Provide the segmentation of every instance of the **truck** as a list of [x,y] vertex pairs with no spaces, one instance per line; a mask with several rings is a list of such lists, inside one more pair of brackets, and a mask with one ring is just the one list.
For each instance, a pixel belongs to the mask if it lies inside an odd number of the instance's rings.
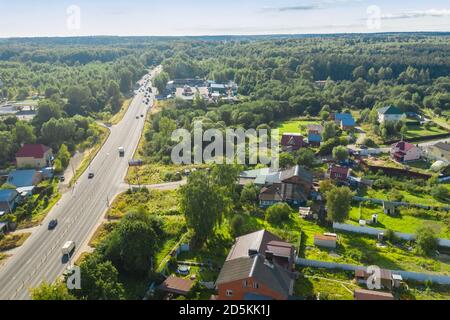
[[124,157],[125,155],[125,151],[124,147],[119,147],[118,149],[119,155],[120,157]]
[[63,245],[62,249],[62,253],[65,257],[66,255],[70,256],[70,255],[73,251],[75,248],[75,242],[73,241],[68,241]]

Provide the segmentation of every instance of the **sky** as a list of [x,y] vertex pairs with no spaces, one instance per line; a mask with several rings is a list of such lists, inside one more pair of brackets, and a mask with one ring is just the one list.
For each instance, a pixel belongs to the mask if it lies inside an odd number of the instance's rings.
[[221,0],[91,0],[0,0],[0,37],[71,36],[109,35],[126,36],[172,36],[195,35],[234,35],[356,33],[431,31],[450,31],[450,0],[383,0],[379,1],[365,0]]

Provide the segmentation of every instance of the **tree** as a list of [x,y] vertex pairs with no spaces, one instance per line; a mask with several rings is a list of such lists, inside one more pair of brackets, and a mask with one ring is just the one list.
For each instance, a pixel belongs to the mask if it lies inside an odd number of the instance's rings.
[[449,191],[445,186],[441,185],[436,185],[431,188],[431,194],[435,199],[443,201],[449,201]]
[[237,214],[232,217],[230,224],[231,234],[235,237],[241,236],[243,234],[244,226],[245,221],[242,215]]
[[334,159],[340,162],[347,160],[349,157],[349,152],[347,148],[343,146],[335,146],[337,147],[333,148],[332,154]]
[[17,122],[13,130],[13,134],[17,143],[20,145],[25,144],[31,144],[35,142],[36,138],[36,137],[33,131],[34,129],[32,126],[25,122],[21,121],[17,121]]
[[426,227],[421,227],[417,230],[416,235],[416,243],[417,247],[416,248],[419,254],[430,256],[433,256],[438,247],[438,241],[435,233],[433,229],[425,226]]
[[221,193],[221,189],[211,178],[205,171],[196,171],[189,176],[187,184],[180,189],[181,199],[180,203],[181,209],[184,213],[188,227],[194,231],[194,244],[203,244],[213,235],[215,226],[220,225],[223,218],[223,212],[228,204],[225,196]]
[[334,188],[335,186],[331,180],[321,180],[319,183],[319,190],[322,195],[326,197],[326,194]]
[[64,144],[62,144],[56,156],[56,160],[60,161],[61,168],[64,169],[68,166],[70,161],[71,155],[66,145]]
[[324,128],[322,135],[323,141],[325,142],[331,139],[336,137],[336,125],[334,122],[330,121],[325,123]]
[[253,183],[244,186],[241,192],[240,200],[242,204],[252,205],[256,205],[258,201],[260,190],[258,186]]
[[127,93],[131,90],[132,86],[133,78],[133,74],[128,70],[122,70],[120,73],[120,91],[123,93]]
[[12,153],[14,146],[12,133],[4,131],[0,131],[0,163],[4,163],[9,160],[10,160],[12,156]]
[[169,76],[168,73],[164,72],[161,72],[160,74],[153,79],[153,85],[158,89],[158,93],[161,94],[163,94],[166,88],[167,84],[169,80]]
[[292,209],[288,204],[284,203],[278,203],[273,205],[267,209],[265,214],[266,216],[266,220],[272,223],[276,224],[280,224],[289,220],[290,214],[292,213]]
[[353,197],[352,191],[347,187],[335,187],[326,193],[326,202],[328,213],[328,219],[334,222],[344,222],[348,217],[351,206],[351,202]]
[[307,148],[301,148],[296,154],[296,158],[295,162],[299,165],[309,168],[312,168],[314,164],[315,160],[315,155],[313,151],[311,149]]
[[281,153],[279,156],[279,166],[283,169],[294,166],[295,164],[295,160],[292,154],[288,153],[284,152],[286,153]]
[[161,219],[154,215],[150,215],[142,207],[136,211],[131,212],[126,215],[105,241],[99,251],[104,257],[112,262],[118,269],[130,274],[137,274],[142,275],[149,272],[154,253],[163,234]]
[[47,100],[42,100],[44,101],[40,101],[38,107],[36,115],[33,119],[33,123],[39,128],[46,122],[53,118],[58,119],[62,117],[62,111],[61,106],[56,103],[55,101]]
[[86,257],[80,265],[81,277],[81,290],[76,290],[74,293],[81,298],[91,300],[119,300],[124,298],[124,290],[123,286],[118,279],[118,271],[110,261],[103,261],[99,255],[95,253]]
[[53,301],[60,300],[76,300],[74,296],[70,294],[65,284],[61,282],[53,283],[55,284],[49,284],[44,282],[38,287],[34,288],[30,290],[32,300],[49,300]]

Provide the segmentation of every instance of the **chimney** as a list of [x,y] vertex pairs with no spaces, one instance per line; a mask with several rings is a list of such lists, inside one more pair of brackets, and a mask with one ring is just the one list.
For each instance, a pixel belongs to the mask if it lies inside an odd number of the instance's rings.
[[266,260],[270,263],[273,263],[274,257],[274,253],[271,251],[267,251],[265,252],[265,256]]

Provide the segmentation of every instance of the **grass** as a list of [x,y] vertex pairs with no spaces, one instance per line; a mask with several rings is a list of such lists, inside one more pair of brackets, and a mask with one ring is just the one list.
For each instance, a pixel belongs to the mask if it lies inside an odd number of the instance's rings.
[[421,284],[414,283],[408,282],[408,288],[407,292],[401,294],[400,297],[401,300],[450,300],[450,287],[446,286],[434,285],[428,286]]
[[[415,234],[418,228],[426,225],[432,227],[436,232],[438,237],[450,239],[450,233],[449,226],[444,222],[439,220],[439,215],[432,216],[431,214],[427,217],[414,216],[407,213],[414,212],[414,210],[403,210],[402,208],[397,216],[390,216],[383,213],[383,209],[381,205],[371,204],[364,204],[361,208],[361,219],[370,220],[373,214],[378,214],[378,223],[374,225],[371,225],[371,227],[383,229],[389,229],[397,232]],[[348,223],[358,225],[360,217],[360,208],[357,206],[353,206],[350,212]]]
[[1,267],[2,263],[4,263],[9,256],[9,255],[2,253],[0,253],[0,265]]
[[409,139],[413,138],[424,137],[442,134],[448,133],[448,131],[444,129],[437,125],[432,126],[428,129],[424,127],[426,126],[414,125],[410,125],[409,123],[408,127],[408,131],[405,135],[405,139]]
[[101,148],[108,138],[110,133],[109,129],[106,128],[101,126],[97,126],[97,127],[100,132],[100,137],[97,142],[93,147],[86,151],[84,158],[81,163],[79,167],[76,170],[76,171],[69,184],[69,187],[74,186],[72,185],[76,182],[89,166],[89,165],[93,160]]
[[[422,193],[411,193],[405,190],[401,190],[397,189],[397,191],[403,195],[403,200],[401,201],[407,202],[413,204],[419,204],[423,205],[436,207],[443,206],[448,206],[448,203],[443,202],[434,198],[430,194]],[[367,192],[366,197],[379,199],[384,200],[388,200],[388,192],[385,190],[379,190],[369,189]]]
[[167,182],[164,178],[167,173],[174,174],[178,172],[182,174],[184,170],[189,169],[189,170],[194,168],[198,169],[207,167],[207,165],[183,165],[183,166],[171,164],[168,165],[155,163],[148,163],[150,164],[145,164],[139,167],[130,167],[127,173],[126,181],[131,184],[136,185],[148,185],[159,184]]
[[141,207],[145,208],[150,214],[169,215],[179,214],[178,209],[179,199],[178,192],[175,190],[166,191],[152,190],[147,191],[125,192],[119,195],[113,202],[110,209],[107,214],[107,217],[111,219],[119,219],[131,210]]
[[117,222],[104,222],[99,226],[90,240],[88,245],[93,248],[95,248],[106,238],[108,234],[114,230],[114,228],[117,224]]
[[28,238],[31,234],[32,233],[23,233],[19,234],[11,234],[7,235],[0,239],[0,252],[8,251],[21,246]]
[[336,270],[331,270],[305,268],[301,270],[302,273],[295,282],[294,287],[294,296],[305,299],[316,299],[318,296],[320,299],[339,300],[353,300],[353,291],[357,286],[353,281],[353,276],[351,272],[348,272]]
[[306,126],[310,124],[318,124],[322,123],[318,120],[311,120],[295,119],[291,119],[293,120],[288,120],[281,123],[279,125],[277,128],[281,136],[284,133],[300,133],[306,135],[307,131]]
[[117,124],[122,120],[128,109],[133,99],[129,98],[131,99],[126,99],[123,103],[121,108],[120,111],[115,114],[110,118],[109,123],[113,124],[111,125],[115,125]]

